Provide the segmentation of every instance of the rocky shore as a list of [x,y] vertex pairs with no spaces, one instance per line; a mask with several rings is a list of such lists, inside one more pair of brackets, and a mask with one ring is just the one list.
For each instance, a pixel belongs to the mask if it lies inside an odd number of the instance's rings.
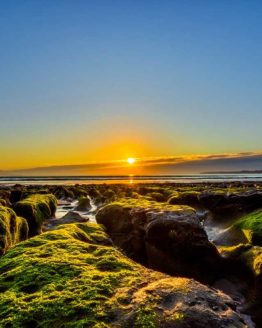
[[115,184],[60,186],[0,186],[0,327],[180,327],[262,327],[262,185],[245,183],[200,184],[139,184],[135,185]]

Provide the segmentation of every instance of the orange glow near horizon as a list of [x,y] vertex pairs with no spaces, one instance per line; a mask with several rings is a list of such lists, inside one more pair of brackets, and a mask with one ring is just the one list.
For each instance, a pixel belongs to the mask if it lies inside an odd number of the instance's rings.
[[[261,158],[262,162],[262,151],[245,153],[231,153],[190,155],[174,156],[144,157],[140,157],[132,151],[127,154],[122,154],[122,160],[116,160],[85,162],[80,161],[75,164],[46,165],[33,167],[25,169],[19,168],[12,170],[5,170],[4,168],[0,168],[0,176],[17,175],[40,176],[51,175],[55,176],[72,175],[143,175],[188,174],[218,170],[226,171],[234,159],[235,164],[233,168],[236,170],[242,170],[245,166],[248,159],[253,166],[254,158],[257,160]],[[223,159],[223,165],[221,165],[221,159]],[[135,157],[128,157],[135,154]]]

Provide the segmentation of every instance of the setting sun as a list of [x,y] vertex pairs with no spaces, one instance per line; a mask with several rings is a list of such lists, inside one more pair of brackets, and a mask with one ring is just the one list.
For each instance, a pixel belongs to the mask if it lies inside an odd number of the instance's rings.
[[135,163],[135,158],[128,158],[127,160],[128,164],[132,165],[133,164]]

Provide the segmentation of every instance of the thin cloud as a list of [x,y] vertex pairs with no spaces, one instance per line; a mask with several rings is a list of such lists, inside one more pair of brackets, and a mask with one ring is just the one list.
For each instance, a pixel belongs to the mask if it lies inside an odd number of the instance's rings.
[[122,160],[116,161],[94,162],[76,165],[69,165],[47,166],[24,169],[20,169],[9,171],[0,171],[2,175],[87,175],[108,175],[112,174],[116,175],[127,174],[132,169],[135,173],[142,174],[163,174],[198,173],[209,171],[249,170],[253,170],[262,169],[262,152],[243,152],[239,153],[230,153],[216,154],[196,155],[151,157],[147,158],[137,158],[134,166],[130,167],[126,161]]

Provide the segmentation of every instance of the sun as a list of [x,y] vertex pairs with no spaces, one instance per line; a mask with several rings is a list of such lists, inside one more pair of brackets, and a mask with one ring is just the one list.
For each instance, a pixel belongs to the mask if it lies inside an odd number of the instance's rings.
[[135,158],[128,158],[127,160],[128,164],[132,165],[133,164],[135,163]]

